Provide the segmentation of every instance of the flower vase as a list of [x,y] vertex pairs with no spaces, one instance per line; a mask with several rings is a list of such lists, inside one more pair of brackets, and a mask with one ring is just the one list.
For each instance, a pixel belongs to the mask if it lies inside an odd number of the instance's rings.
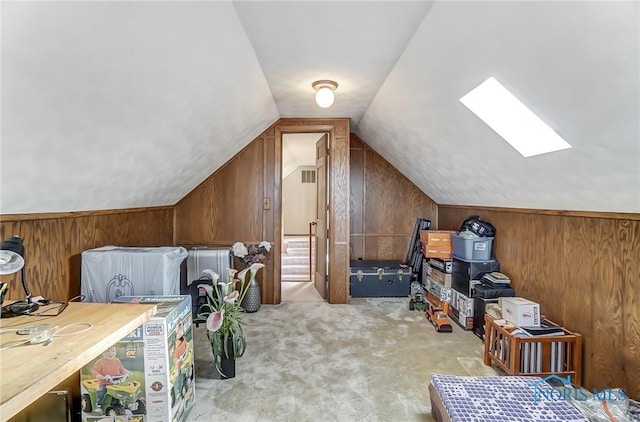
[[216,374],[220,377],[216,379],[229,379],[235,377],[235,358],[222,358],[221,363],[221,370],[222,374],[216,370]]
[[[235,377],[235,357],[233,353],[233,347],[230,339],[225,342],[229,354],[225,354],[224,351],[220,351],[221,355],[221,363],[220,367],[221,371],[218,371],[214,363],[213,376],[214,379],[229,379]],[[214,362],[216,357],[214,354]]]
[[250,284],[247,289],[246,294],[241,304],[242,308],[248,313],[252,313],[257,311],[261,308],[261,303],[260,286],[254,278]]

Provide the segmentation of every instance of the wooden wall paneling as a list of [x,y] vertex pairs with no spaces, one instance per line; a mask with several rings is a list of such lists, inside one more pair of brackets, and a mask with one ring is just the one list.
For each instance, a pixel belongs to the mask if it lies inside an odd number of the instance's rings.
[[263,146],[261,140],[250,144],[176,205],[177,219],[177,244],[226,244],[230,246],[236,241],[253,242],[262,240],[262,203],[264,191],[263,186]]
[[343,304],[349,302],[349,271],[350,209],[350,196],[349,129],[349,119],[335,120],[333,132],[330,137],[331,146],[329,156],[329,206],[331,211],[329,215],[329,282],[328,302],[334,304]]
[[212,232],[215,233],[216,227],[215,207],[211,203],[213,198],[216,198],[216,187],[214,174],[192,191],[175,205],[174,242],[182,245],[187,244],[203,245],[215,238]]
[[[365,143],[355,135],[351,134],[352,173],[351,178],[352,184],[359,184],[352,187],[352,195],[362,193],[362,209],[352,210],[352,235],[362,234],[364,249],[360,255],[351,255],[352,260],[361,257],[367,259],[404,259],[407,254],[410,236],[417,218],[427,218],[431,220],[433,228],[437,228],[437,205],[411,182]],[[360,166],[363,166],[362,180],[358,179]],[[359,155],[363,149],[363,161],[361,165]],[[363,231],[357,232],[361,226]],[[352,248],[352,253],[356,250]]]
[[350,149],[350,228],[351,234],[356,234],[360,235],[364,233],[365,196],[364,185],[364,177],[365,172],[364,165],[364,147],[354,148],[353,144],[356,143],[362,146],[362,142],[355,142],[352,136],[352,145]]
[[[534,301],[541,303],[541,312],[550,319],[559,323],[563,324],[564,293],[558,286],[566,283],[565,271],[566,267],[563,255],[562,243],[563,229],[561,218],[550,216],[542,216],[536,219],[526,215],[517,215],[503,214],[488,212],[482,217],[496,226],[496,230],[494,254],[499,261],[504,272],[508,274],[520,274],[513,277],[513,287],[518,295],[522,295]],[[517,252],[517,260],[503,259],[501,253],[501,247],[510,247]],[[516,245],[504,245],[503,232],[510,233],[509,240]]]
[[381,234],[371,235],[372,234],[365,236],[365,254],[364,259],[373,259],[371,260],[388,259],[379,257],[398,257],[402,253],[406,254],[408,248],[408,244],[410,240],[410,235],[385,235]]
[[388,236],[379,235],[377,236],[373,236],[367,235],[364,242],[365,248],[365,255],[364,259],[371,260],[383,259],[381,257],[387,256],[394,257],[393,242],[393,238]]
[[593,333],[584,339],[588,344],[588,358],[585,363],[586,383],[597,388],[617,386],[617,381],[625,377],[620,364],[612,365],[611,360],[620,362],[620,352],[624,344],[623,319],[623,270],[620,258],[620,234],[617,220],[585,218],[572,218],[570,232],[573,236],[572,241],[584,247],[581,257],[575,250],[578,260],[574,262],[587,264],[574,269],[580,274],[583,282],[589,285],[593,296],[590,309],[585,306],[583,312],[591,312]]
[[270,203],[269,207],[263,204],[262,217],[262,239],[272,242],[272,251],[265,261],[265,265],[273,271],[261,271],[261,297],[262,303],[281,303],[281,290],[275,280],[280,280],[281,264],[274,265],[274,256],[280,257],[282,242],[282,224],[277,224],[281,219],[281,206],[274,206],[274,204],[281,203],[274,198],[281,198],[281,184],[275,180],[280,178],[282,164],[281,159],[281,154],[276,154],[276,148],[281,148],[281,143],[276,141],[275,130],[271,129],[263,135],[262,141],[263,145],[263,198],[267,198]]
[[349,255],[350,259],[364,259],[364,212],[365,202],[364,179],[364,144],[352,135],[350,139],[350,231],[351,235],[350,240],[350,250]]
[[[394,173],[393,167],[384,160],[376,153],[369,149],[365,153],[365,180],[366,204],[364,208],[364,215],[365,233],[393,233],[395,225],[399,218],[405,218],[406,214],[397,201],[403,197],[403,192],[398,191],[397,181],[398,175]],[[405,232],[410,232],[412,228],[405,228]]]
[[360,259],[364,259],[364,244],[365,236],[362,234],[352,234],[350,237],[350,260],[353,259],[355,260]]
[[640,352],[640,259],[640,222],[626,220],[619,222],[621,245],[620,252],[621,258],[623,291],[622,304],[623,311],[622,315],[624,343],[619,351],[621,355],[621,367],[626,376],[626,394],[636,400],[640,400]]

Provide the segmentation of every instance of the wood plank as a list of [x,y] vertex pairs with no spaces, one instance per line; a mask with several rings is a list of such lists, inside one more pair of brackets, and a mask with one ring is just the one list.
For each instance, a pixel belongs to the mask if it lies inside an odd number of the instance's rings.
[[[154,315],[158,305],[78,303],[69,303],[68,307],[57,317],[39,317],[23,316],[0,319],[0,329],[23,328],[45,323],[62,328],[70,324],[85,322],[94,325],[88,330],[80,334],[54,338],[52,343],[46,345],[38,344],[18,346],[0,351],[2,359],[0,359],[0,414],[3,420],[9,419],[38,398],[75,373],[110,346],[131,332]],[[19,336],[13,331],[1,333],[2,345],[17,340],[23,340],[25,336]],[[83,326],[70,327],[59,334],[68,334],[84,328]]]
[[[354,149],[352,145],[350,149],[350,230],[351,234],[359,234],[364,233],[364,211],[365,207],[364,176],[365,171],[364,166],[364,153],[363,149]],[[355,142],[352,136],[352,143]],[[361,145],[363,143],[356,141]]]
[[629,397],[640,400],[640,354],[640,293],[640,259],[640,224],[624,221],[619,223],[619,236],[620,242],[618,246],[620,253],[621,275],[623,288],[622,301],[623,344],[620,348],[620,366],[626,377],[626,392]]

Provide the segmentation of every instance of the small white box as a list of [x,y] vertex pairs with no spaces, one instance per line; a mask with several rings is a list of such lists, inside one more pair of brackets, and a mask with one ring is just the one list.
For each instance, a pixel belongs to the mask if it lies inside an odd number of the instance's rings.
[[517,326],[523,326],[540,327],[540,305],[537,303],[521,297],[502,297],[502,316],[506,321],[516,325]]

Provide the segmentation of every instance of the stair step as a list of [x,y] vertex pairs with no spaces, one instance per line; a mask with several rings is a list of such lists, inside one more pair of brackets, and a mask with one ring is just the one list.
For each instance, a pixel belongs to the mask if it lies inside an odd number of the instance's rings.
[[292,249],[288,249],[286,253],[286,254],[281,255],[284,257],[285,256],[309,256],[309,249],[307,248],[294,248]]
[[294,249],[304,249],[308,250],[309,248],[309,244],[295,243],[297,244],[288,244],[287,246],[287,250]]
[[283,274],[308,274],[309,272],[309,266],[307,265],[288,265],[282,267],[281,272]]
[[284,266],[293,265],[309,265],[310,258],[307,254],[307,256],[300,255],[294,256],[296,255],[292,256],[283,255],[281,261],[283,268]]
[[308,274],[304,275],[297,275],[293,274],[295,275],[281,275],[281,281],[310,281],[309,276]]

